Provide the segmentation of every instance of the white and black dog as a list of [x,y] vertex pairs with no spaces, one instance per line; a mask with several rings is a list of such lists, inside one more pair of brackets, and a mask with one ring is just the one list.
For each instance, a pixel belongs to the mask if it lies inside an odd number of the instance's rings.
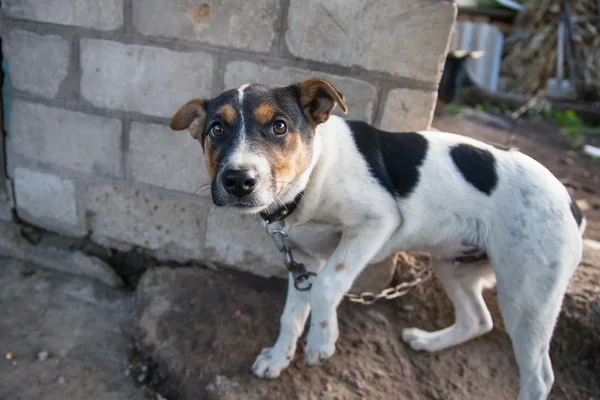
[[[253,84],[225,92],[211,100],[194,99],[182,106],[171,120],[172,130],[189,129],[193,138],[201,141],[211,182],[213,203],[248,213],[279,217],[267,221],[275,228],[285,221],[285,228],[307,270],[315,273],[310,291],[296,290],[292,273],[277,342],[261,352],[252,368],[258,377],[277,378],[295,355],[296,345],[310,312],[311,318],[305,351],[307,363],[312,365],[333,356],[338,335],[336,308],[362,269],[399,251],[422,251],[431,254],[436,264],[434,268],[454,306],[457,319],[452,326],[433,332],[407,327],[401,337],[414,349],[435,352],[464,342],[492,330],[492,319],[482,297],[483,288],[497,283],[498,299],[508,334],[511,338],[521,377],[520,399],[542,399],[547,397],[554,379],[549,353],[549,344],[568,282],[580,261],[585,220],[564,186],[543,165],[517,151],[503,151],[478,141],[450,133],[432,132],[388,133],[358,121],[348,121],[330,114],[337,103],[345,113],[344,97],[328,82],[315,78],[284,87]],[[472,252],[486,253],[486,263],[456,265],[456,258]]]

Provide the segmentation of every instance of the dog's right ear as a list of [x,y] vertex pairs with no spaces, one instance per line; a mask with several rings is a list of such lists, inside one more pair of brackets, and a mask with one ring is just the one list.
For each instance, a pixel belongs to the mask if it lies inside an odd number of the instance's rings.
[[205,100],[201,99],[194,99],[185,104],[175,113],[170,122],[170,128],[173,130],[178,131],[190,128],[190,135],[195,139],[201,139],[202,133],[206,116]]

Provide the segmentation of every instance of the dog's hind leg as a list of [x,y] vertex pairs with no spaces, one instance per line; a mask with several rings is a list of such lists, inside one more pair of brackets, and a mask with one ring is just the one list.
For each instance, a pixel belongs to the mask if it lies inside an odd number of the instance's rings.
[[520,400],[540,400],[546,398],[552,386],[554,379],[549,353],[550,341],[570,276],[578,262],[568,262],[569,258],[561,257],[556,261],[542,262],[540,260],[552,260],[556,254],[544,254],[538,261],[524,264],[513,264],[514,258],[509,255],[497,265],[497,285],[499,306],[504,320],[506,329],[511,339],[520,374]]
[[489,264],[481,265],[456,265],[448,261],[439,261],[435,266],[435,273],[442,281],[446,292],[453,304],[455,311],[455,323],[449,327],[438,331],[430,332],[415,328],[408,328],[403,330],[402,337],[413,349],[433,352],[448,348],[489,332],[493,326],[492,318],[482,297],[482,290],[491,283],[493,283],[493,272]]

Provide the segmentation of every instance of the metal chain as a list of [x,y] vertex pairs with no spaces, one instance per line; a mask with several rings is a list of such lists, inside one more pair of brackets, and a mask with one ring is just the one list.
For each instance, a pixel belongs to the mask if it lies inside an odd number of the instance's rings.
[[354,293],[346,293],[345,296],[350,300],[348,301],[359,303],[365,305],[370,305],[381,299],[385,299],[389,300],[403,296],[419,285],[431,278],[432,272],[430,268],[425,268],[418,271],[414,279],[400,283],[398,285],[382,290],[380,293],[376,294],[372,292],[364,292],[356,294]]
[[[307,271],[304,265],[295,261],[287,242],[288,236],[284,229],[284,225],[282,220],[280,228],[271,229],[266,222],[266,230],[269,235],[282,255],[283,260],[286,267],[294,277],[294,285],[297,290],[304,291],[310,290],[312,284],[303,285],[308,278],[317,274]],[[395,286],[387,288],[376,294],[372,292],[352,293],[346,293],[345,296],[350,301],[366,305],[370,305],[381,299],[385,299],[389,300],[406,295],[410,290],[431,278],[432,272],[430,268],[425,268],[418,271],[414,279],[400,283]]]
[[280,228],[270,229],[268,221],[266,224],[266,230],[280,252],[282,256],[285,265],[288,270],[293,276],[295,288],[300,291],[307,291],[311,289],[312,285],[313,284],[305,282],[312,276],[316,276],[316,274],[307,270],[304,264],[295,261],[291,250],[288,245],[288,236],[284,229],[284,224],[282,220],[280,223]]

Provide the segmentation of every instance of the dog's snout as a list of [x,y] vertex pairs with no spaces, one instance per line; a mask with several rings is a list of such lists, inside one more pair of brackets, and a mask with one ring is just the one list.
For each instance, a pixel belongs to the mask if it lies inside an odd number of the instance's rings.
[[258,177],[256,171],[252,170],[245,170],[227,169],[222,176],[222,183],[226,191],[230,194],[239,198],[249,194],[254,190],[257,184],[257,179]]

